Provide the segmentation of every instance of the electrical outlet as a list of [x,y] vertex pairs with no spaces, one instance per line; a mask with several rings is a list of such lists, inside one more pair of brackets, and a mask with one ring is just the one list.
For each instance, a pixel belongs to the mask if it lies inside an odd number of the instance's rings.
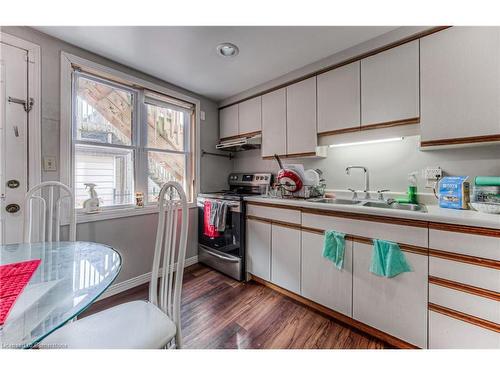
[[424,180],[425,179],[427,188],[434,188],[437,181],[438,180],[442,177],[442,169],[439,167],[426,167],[422,172]]

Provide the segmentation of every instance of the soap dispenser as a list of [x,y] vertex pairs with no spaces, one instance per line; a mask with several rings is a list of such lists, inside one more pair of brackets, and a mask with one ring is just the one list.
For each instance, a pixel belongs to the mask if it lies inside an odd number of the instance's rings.
[[97,193],[95,190],[96,184],[92,183],[84,183],[84,184],[86,188],[89,192],[90,198],[84,201],[83,204],[83,209],[85,213],[95,213],[100,211],[100,201],[98,197]]
[[417,175],[418,173],[419,172],[415,171],[408,174],[408,182],[407,197],[403,198],[398,198],[395,200],[399,203],[401,203],[418,204],[417,195]]

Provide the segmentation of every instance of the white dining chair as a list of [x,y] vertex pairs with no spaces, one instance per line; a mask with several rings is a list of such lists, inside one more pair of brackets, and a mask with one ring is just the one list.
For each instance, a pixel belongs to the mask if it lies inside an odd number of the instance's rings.
[[181,348],[182,344],[180,311],[182,282],[185,260],[188,229],[188,213],[186,196],[181,186],[176,182],[168,182],[161,189],[159,199],[159,213],[154,256],[149,289],[149,300],[134,301],[118,305],[68,324],[51,334],[41,343],[40,347],[57,347],[81,349],[128,349]]
[[[64,200],[68,200],[69,210],[68,218],[69,222],[69,241],[76,241],[76,228],[75,205],[74,195],[71,189],[67,186],[57,181],[49,181],[38,184],[32,188],[26,193],[24,203],[24,228],[23,230],[25,243],[30,243],[32,235],[32,228],[35,223],[39,226],[39,242],[51,241],[60,241],[61,213],[61,204]],[[40,215],[34,215],[33,202],[35,201],[40,202],[42,210]]]

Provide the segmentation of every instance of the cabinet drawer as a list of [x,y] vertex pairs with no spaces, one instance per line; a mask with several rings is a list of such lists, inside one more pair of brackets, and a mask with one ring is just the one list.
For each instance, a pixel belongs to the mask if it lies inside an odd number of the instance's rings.
[[429,349],[477,349],[500,348],[500,334],[491,330],[486,329],[433,311],[429,311]]
[[327,230],[332,229],[348,234],[370,238],[387,240],[399,243],[423,247],[427,248],[428,242],[428,232],[427,228],[421,227],[416,227],[394,224],[380,223],[380,222],[352,219],[322,215],[303,213],[302,218],[302,225],[305,227]]
[[497,292],[500,292],[500,270],[451,260],[430,256],[429,259],[429,275],[470,285]]
[[473,234],[429,229],[429,248],[463,254],[496,260],[500,260],[500,237],[475,235]]
[[465,292],[430,283],[429,286],[429,302],[477,317],[486,320],[500,324],[500,302],[492,299],[483,297]]
[[288,223],[299,224],[301,223],[301,212],[298,210],[255,205],[248,203],[247,208],[247,215],[254,216],[271,220],[274,220]]

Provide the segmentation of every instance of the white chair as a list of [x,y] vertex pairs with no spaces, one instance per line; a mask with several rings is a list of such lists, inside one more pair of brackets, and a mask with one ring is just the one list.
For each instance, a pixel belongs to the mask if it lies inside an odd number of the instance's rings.
[[[32,235],[33,218],[38,216],[40,227],[39,236],[40,242],[45,242],[46,238],[48,242],[52,242],[53,236],[53,232],[55,232],[55,241],[60,241],[61,211],[61,204],[64,199],[69,200],[69,241],[76,241],[76,235],[75,201],[72,190],[67,186],[57,181],[47,181],[39,184],[30,189],[25,195],[24,206],[24,243],[30,243]],[[33,215],[33,201],[39,201],[41,205],[42,209],[41,215]],[[48,195],[46,199],[42,193],[44,189],[48,189]],[[59,194],[54,204],[55,194],[55,189],[59,189]],[[55,230],[53,229],[55,220]]]
[[[188,216],[186,196],[180,185],[175,182],[168,182],[161,188],[159,202],[159,215],[151,279],[149,289],[149,301],[135,301],[122,304],[66,325],[47,337],[41,344],[42,349],[46,343],[50,347],[56,344],[60,347],[80,349],[90,348],[94,349],[109,348],[137,349],[174,347],[178,348],[182,347],[180,311],[182,283],[186,249]],[[158,278],[161,272],[161,278],[158,289]],[[173,199],[176,192],[180,199]],[[177,263],[175,267],[175,258],[177,253]],[[175,269],[175,280],[173,274]]]

